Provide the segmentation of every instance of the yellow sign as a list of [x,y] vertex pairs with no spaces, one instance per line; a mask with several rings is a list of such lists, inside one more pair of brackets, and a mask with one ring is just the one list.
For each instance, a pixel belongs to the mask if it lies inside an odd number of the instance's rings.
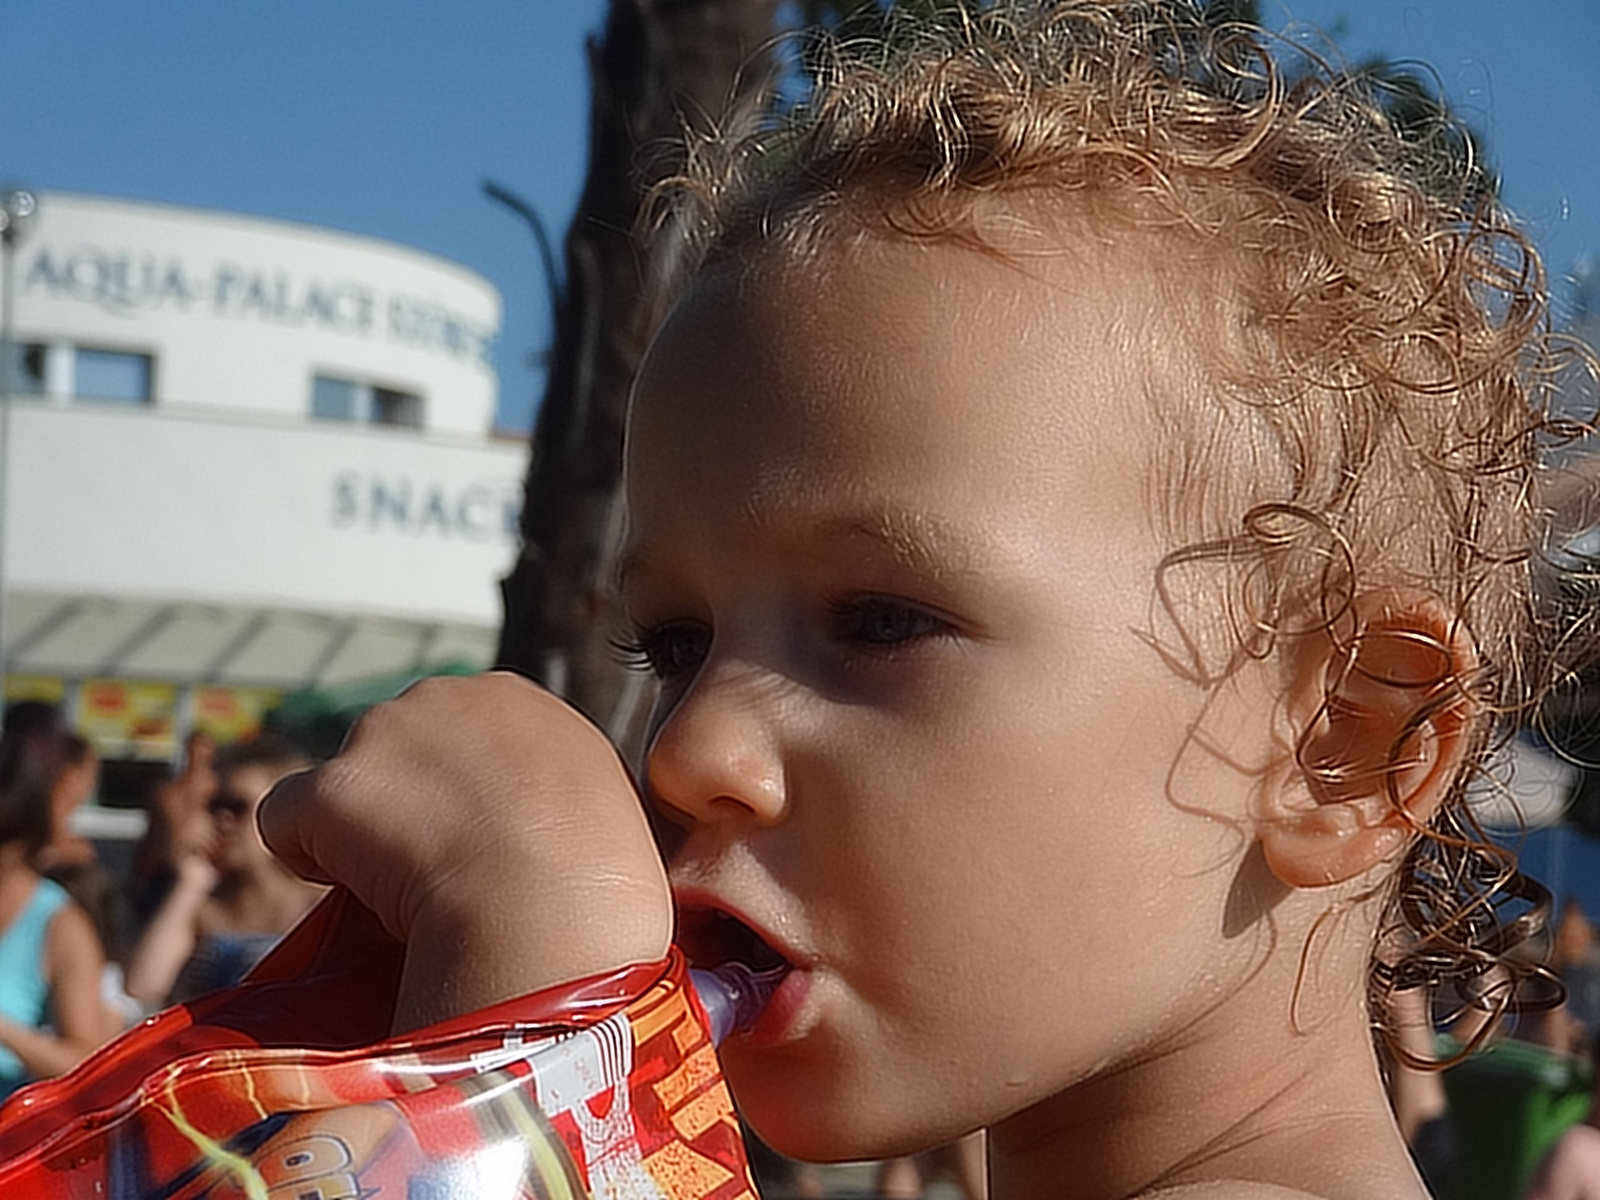
[[10,674],[5,676],[4,699],[7,704],[28,700],[37,700],[59,705],[63,702],[65,695],[65,683],[60,677]]
[[279,689],[203,686],[196,689],[193,724],[195,729],[205,732],[219,743],[227,743],[247,738],[259,730],[266,712],[277,706],[283,696]]
[[[104,757],[155,760],[171,759],[177,750],[178,685],[162,682],[95,678],[83,680],[74,726]],[[195,688],[192,727],[211,736],[219,745],[246,739],[260,731],[265,715],[282,701],[283,692],[274,688],[203,685]],[[13,674],[5,677],[4,703],[37,700],[65,706],[67,685],[61,677]]]
[[93,742],[105,756],[144,759],[169,759],[176,750],[175,723],[178,690],[173,684],[106,679],[86,679],[82,686],[82,696],[77,723],[79,731]]

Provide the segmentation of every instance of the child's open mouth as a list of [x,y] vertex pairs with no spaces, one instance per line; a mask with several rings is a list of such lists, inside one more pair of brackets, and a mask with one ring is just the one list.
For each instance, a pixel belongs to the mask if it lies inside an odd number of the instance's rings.
[[750,1033],[757,1028],[772,1001],[795,964],[743,920],[720,908],[688,906],[680,909],[677,940],[693,967],[691,973],[710,1021],[713,1040],[720,1044],[732,1032]]
[[693,965],[709,970],[735,961],[760,974],[789,970],[794,964],[741,919],[721,909],[687,907],[679,910],[678,942]]

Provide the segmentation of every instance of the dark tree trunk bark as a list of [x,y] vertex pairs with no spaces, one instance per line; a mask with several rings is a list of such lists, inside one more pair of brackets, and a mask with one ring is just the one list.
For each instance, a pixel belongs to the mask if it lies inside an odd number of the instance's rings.
[[603,35],[588,44],[592,92],[589,163],[586,184],[565,243],[565,278],[555,316],[555,336],[545,394],[535,428],[522,519],[523,552],[502,586],[505,614],[497,660],[562,694],[625,745],[639,730],[647,703],[645,680],[621,669],[607,640],[617,626],[608,584],[623,522],[620,490],[622,436],[628,392],[641,357],[662,312],[661,280],[676,248],[669,233],[645,247],[636,236],[639,215],[650,188],[682,163],[673,149],[685,124],[737,129],[761,118],[770,100],[775,67],[769,50],[778,0],[611,0]]

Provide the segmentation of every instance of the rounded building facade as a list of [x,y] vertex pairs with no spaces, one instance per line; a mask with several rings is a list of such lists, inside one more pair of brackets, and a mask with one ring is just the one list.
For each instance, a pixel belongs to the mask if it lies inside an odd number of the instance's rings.
[[514,558],[526,441],[492,434],[498,387],[489,354],[500,329],[500,295],[483,277],[439,257],[375,239],[255,217],[46,192],[8,249],[12,310],[0,313],[5,332],[0,397],[0,636],[8,696],[54,699],[109,758],[169,759],[191,727],[235,737],[287,693],[430,669],[487,665],[500,619],[498,584]]

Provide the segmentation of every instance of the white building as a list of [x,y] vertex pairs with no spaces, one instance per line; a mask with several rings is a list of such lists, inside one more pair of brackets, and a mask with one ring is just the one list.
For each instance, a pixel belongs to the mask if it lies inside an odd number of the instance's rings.
[[500,617],[497,583],[513,561],[526,443],[491,435],[498,385],[488,356],[500,325],[500,295],[482,276],[426,253],[373,239],[282,222],[169,206],[46,192],[13,245],[10,394],[0,376],[0,633],[8,696],[56,698],[110,758],[167,758],[194,724],[233,737],[285,692],[450,664],[487,665]]

